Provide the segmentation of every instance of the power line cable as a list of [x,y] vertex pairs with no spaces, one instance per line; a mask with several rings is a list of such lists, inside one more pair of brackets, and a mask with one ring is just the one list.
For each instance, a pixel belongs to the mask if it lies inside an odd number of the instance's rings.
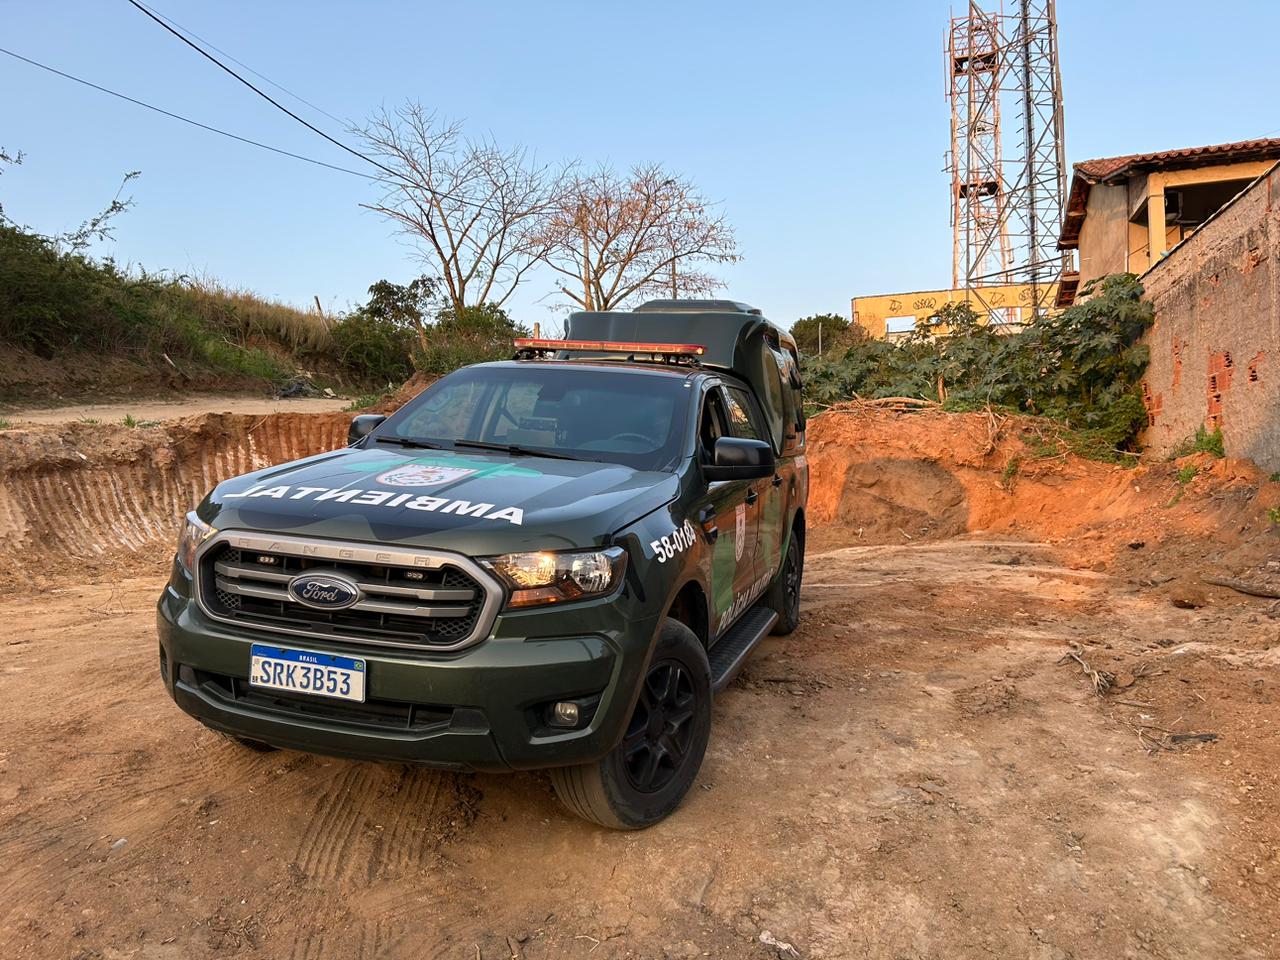
[[[458,197],[434,189],[424,184],[409,183],[404,176],[386,165],[338,140],[283,105],[205,50],[137,0],[127,0],[127,2],[184,43],[277,108],[321,137],[345,151],[375,166],[391,176],[395,185],[421,190],[438,200],[446,200],[478,210],[505,215],[505,211],[491,207],[486,204]],[[371,178],[379,181],[384,178]]]
[[[332,170],[349,174],[368,180],[387,182],[385,178],[343,167],[254,140],[201,122],[118,92],[60,70],[7,49],[0,47],[0,53],[69,80],[149,110],[216,134],[284,156],[309,163]],[[397,177],[396,183],[401,183],[401,178]]]
[[250,66],[155,8],[147,4],[143,4],[149,11],[201,43],[225,57],[260,79],[321,114],[338,124],[348,123],[335,116],[314,103],[306,99],[261,73]]
[[174,27],[170,25],[136,0],[126,0],[128,3],[211,62],[249,88],[278,109],[339,148],[377,167],[398,180],[403,179],[395,170],[341,142],[283,105],[215,57]]

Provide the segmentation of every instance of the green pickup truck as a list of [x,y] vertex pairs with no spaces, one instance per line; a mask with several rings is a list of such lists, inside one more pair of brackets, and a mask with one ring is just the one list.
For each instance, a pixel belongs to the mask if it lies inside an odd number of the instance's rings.
[[557,795],[571,811],[607,827],[634,830],[657,822],[676,809],[697,776],[709,737],[713,696],[733,680],[750,651],[769,633],[786,634],[798,625],[808,479],[795,342],[756,310],[734,301],[652,301],[633,311],[574,313],[563,340],[517,340],[514,360],[466,367],[440,379],[391,416],[356,416],[348,447],[226,480],[187,516],[168,583],[158,603],[160,674],[177,705],[202,723],[251,749],[289,748],[330,755],[486,771],[550,768]]

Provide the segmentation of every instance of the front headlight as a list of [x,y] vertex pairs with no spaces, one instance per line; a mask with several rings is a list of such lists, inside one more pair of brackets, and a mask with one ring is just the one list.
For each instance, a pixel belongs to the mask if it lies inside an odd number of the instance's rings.
[[625,571],[626,553],[622,548],[614,546],[598,550],[581,551],[516,553],[486,559],[482,562],[510,587],[509,608],[525,607],[584,599],[608,594],[618,586]]
[[194,562],[196,550],[201,543],[216,532],[214,528],[199,518],[195,513],[187,513],[180,535],[177,548],[177,560],[188,573],[194,573]]

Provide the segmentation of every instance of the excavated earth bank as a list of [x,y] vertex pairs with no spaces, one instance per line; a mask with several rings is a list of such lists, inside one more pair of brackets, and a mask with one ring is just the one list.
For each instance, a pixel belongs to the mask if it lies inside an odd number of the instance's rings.
[[138,429],[80,424],[0,433],[0,894],[0,957],[153,960],[419,958],[914,958],[1270,958],[1280,956],[1280,602],[1205,583],[1204,576],[1233,577],[1263,591],[1280,591],[1280,530],[1266,512],[1280,505],[1280,488],[1247,463],[1199,458],[1120,469],[1063,456],[1036,459],[1037,425],[984,417],[854,411],[819,416],[810,426],[811,532],[800,630],[765,643],[737,682],[717,698],[714,734],[696,790],[672,819],[640,835],[601,831],[563,815],[542,775],[472,776],[287,753],[247,754],[179,713],[156,678],[154,611],[180,517],[220,478],[343,444],[347,415],[207,416]]
[[0,561],[0,587],[20,582],[36,586],[70,575],[92,581],[153,561],[174,543],[181,518],[218,482],[233,475],[343,446],[351,415],[334,413],[257,416],[216,414],[195,417],[144,428],[76,423],[0,432],[0,540],[5,546]]

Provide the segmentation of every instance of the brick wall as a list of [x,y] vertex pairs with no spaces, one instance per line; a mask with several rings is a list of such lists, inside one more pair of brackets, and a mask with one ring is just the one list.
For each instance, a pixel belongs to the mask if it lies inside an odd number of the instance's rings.
[[1143,441],[1155,455],[1167,454],[1200,426],[1222,428],[1227,455],[1251,458],[1267,471],[1280,471],[1280,167],[1275,166],[1142,277],[1147,296],[1155,304],[1155,323],[1146,338],[1152,357],[1142,389],[1150,422]]

